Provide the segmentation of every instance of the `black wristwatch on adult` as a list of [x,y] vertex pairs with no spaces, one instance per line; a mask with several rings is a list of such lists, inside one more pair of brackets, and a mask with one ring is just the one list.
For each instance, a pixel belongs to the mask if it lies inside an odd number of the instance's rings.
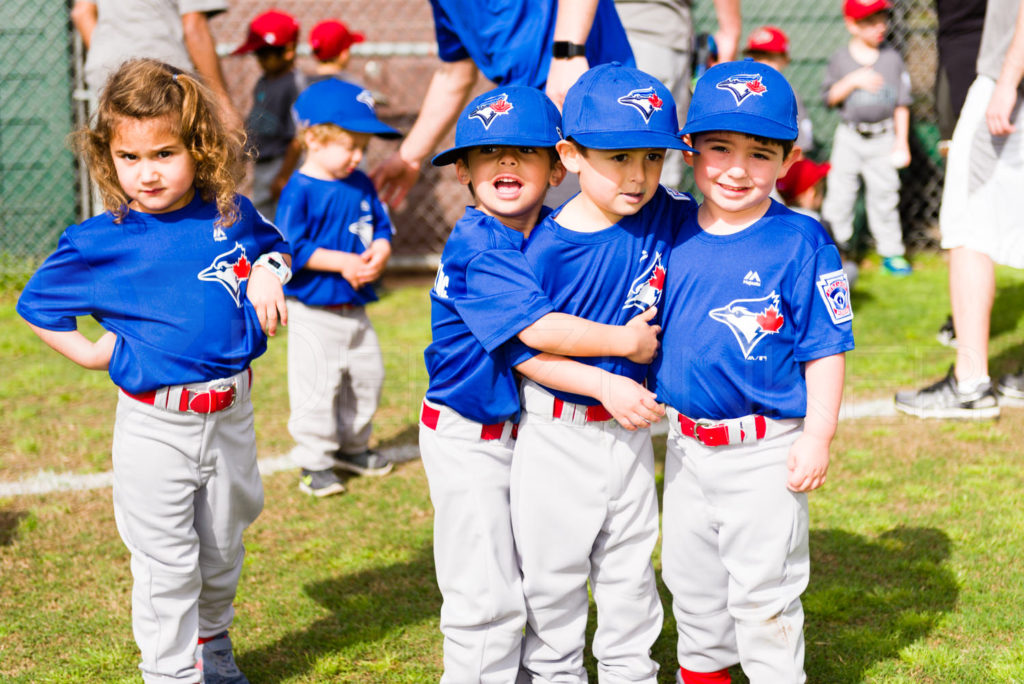
[[552,46],[552,56],[556,59],[566,59],[581,56],[585,56],[586,52],[586,46],[582,44],[578,44],[567,41],[555,41]]

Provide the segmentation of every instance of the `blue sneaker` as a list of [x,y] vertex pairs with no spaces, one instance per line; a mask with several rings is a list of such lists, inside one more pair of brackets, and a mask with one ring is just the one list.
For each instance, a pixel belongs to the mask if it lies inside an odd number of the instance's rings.
[[912,267],[908,261],[903,255],[898,256],[886,257],[883,260],[883,266],[888,273],[897,276],[906,276],[912,274]]
[[199,665],[202,672],[204,684],[249,684],[249,681],[236,665],[233,655],[232,644],[226,631],[202,644]]

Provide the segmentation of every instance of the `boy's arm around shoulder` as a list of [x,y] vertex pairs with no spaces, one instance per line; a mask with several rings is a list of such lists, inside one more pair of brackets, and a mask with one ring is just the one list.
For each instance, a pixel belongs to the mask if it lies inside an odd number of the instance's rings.
[[807,406],[803,432],[790,449],[788,460],[789,476],[786,484],[790,490],[797,492],[811,491],[824,484],[829,464],[829,449],[836,430],[844,383],[845,367],[845,353],[840,353],[808,361],[805,365],[805,377],[807,397]]
[[524,360],[514,366],[516,370],[532,380],[552,389],[580,394],[591,397],[599,401],[625,429],[630,430],[645,427],[658,420],[664,415],[664,408],[658,403],[654,394],[631,379],[611,373],[599,368],[554,355],[541,353]]
[[521,331],[518,336],[524,343],[540,351],[566,356],[594,357],[599,356],[611,356],[624,357],[637,363],[650,363],[657,352],[659,345],[658,335],[662,329],[659,325],[649,323],[657,313],[657,307],[651,307],[634,317],[626,324],[621,326],[604,324],[558,312],[549,313]]

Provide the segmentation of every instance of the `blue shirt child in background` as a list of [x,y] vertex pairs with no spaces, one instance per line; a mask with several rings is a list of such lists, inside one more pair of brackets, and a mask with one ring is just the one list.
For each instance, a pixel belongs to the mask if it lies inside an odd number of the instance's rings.
[[384,377],[383,361],[378,340],[364,306],[378,299],[371,283],[379,278],[391,254],[392,224],[368,177],[357,168],[371,137],[396,138],[401,134],[377,119],[371,94],[361,87],[338,79],[328,79],[311,85],[296,99],[295,110],[307,158],[284,187],[275,219],[293,246],[295,276],[286,288],[291,316],[288,355],[290,412],[289,429],[296,442],[290,456],[301,467],[300,490],[320,498],[345,491],[335,467],[360,475],[385,475],[393,465],[369,447],[373,417],[378,405]]

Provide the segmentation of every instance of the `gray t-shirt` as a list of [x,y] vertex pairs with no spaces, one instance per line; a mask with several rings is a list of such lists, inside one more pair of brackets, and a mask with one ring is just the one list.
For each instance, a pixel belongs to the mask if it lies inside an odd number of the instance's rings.
[[647,41],[683,52],[690,52],[693,38],[693,26],[690,0],[615,0],[615,5],[621,21],[631,40],[635,37],[640,37]]
[[977,62],[977,73],[989,77],[994,80],[998,79],[1005,56],[1008,51],[1013,36],[1021,0],[988,0]]
[[[909,106],[912,102],[910,77],[899,52],[888,46],[882,46],[877,61],[871,67],[882,76],[885,81],[881,89],[874,93],[861,89],[854,90],[840,105],[840,114],[843,121],[850,124],[881,122],[892,117],[896,106]],[[827,102],[827,93],[836,82],[850,73],[864,66],[855,60],[851,54],[847,45],[833,53],[828,65],[822,87],[822,98]]]
[[97,7],[97,23],[92,36],[85,66],[86,85],[96,94],[101,90],[110,74],[124,61],[137,57],[153,58],[185,70],[194,70],[184,42],[184,34],[181,16],[191,12],[203,12],[210,16],[228,10],[227,0],[95,0]]

